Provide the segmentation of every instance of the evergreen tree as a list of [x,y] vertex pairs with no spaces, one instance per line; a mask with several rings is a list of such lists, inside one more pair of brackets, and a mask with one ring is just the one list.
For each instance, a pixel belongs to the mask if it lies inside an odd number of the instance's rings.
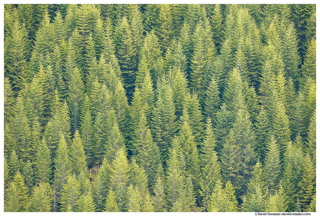
[[113,162],[111,178],[111,183],[112,187],[115,192],[116,196],[116,201],[120,211],[124,211],[128,208],[126,208],[127,198],[126,190],[129,179],[129,167],[128,162],[126,156],[125,149],[121,148],[116,154],[116,158]]
[[71,211],[75,211],[76,209],[76,205],[78,201],[79,197],[79,187],[80,187],[79,183],[74,174],[70,174],[72,175],[69,175],[67,180],[63,187],[63,189],[61,193],[61,202],[60,200],[61,206],[61,211],[70,211],[70,209],[69,209],[71,206]]
[[5,195],[4,210],[6,212],[18,212],[22,210],[20,210],[19,199],[18,194],[16,186],[14,182],[11,182],[10,185],[6,191]]
[[85,154],[80,135],[78,130],[76,130],[73,141],[70,147],[70,161],[72,165],[72,173],[76,175],[79,175],[82,171],[86,170],[87,167]]
[[299,182],[301,189],[298,193],[299,193],[299,199],[301,203],[302,210],[307,210],[312,200],[312,198],[315,193],[315,180],[316,178],[315,173],[315,169],[313,166],[313,164],[308,154],[307,154],[305,158],[303,169],[302,181],[300,182]]
[[156,32],[160,42],[160,47],[163,53],[165,53],[167,45],[170,44],[173,32],[172,33],[171,27],[173,26],[172,13],[172,6],[167,4],[157,6],[160,8],[159,17],[159,23],[160,25]]
[[281,167],[279,155],[279,148],[275,140],[274,136],[271,135],[268,147],[268,152],[266,153],[265,162],[265,168],[264,166],[265,173],[268,177],[267,179],[266,177],[266,182],[268,185],[269,193],[274,194],[276,189],[276,185],[278,184],[280,172],[281,172]]
[[[55,189],[58,196],[58,200],[60,201],[60,196],[62,195],[64,186],[66,184],[70,174],[71,174],[72,169],[72,165],[70,160],[69,151],[65,139],[62,134],[61,136],[58,148],[56,153],[56,157],[54,159],[54,168],[55,166],[54,175],[54,189]],[[68,206],[63,207],[66,209],[67,207]]]
[[78,205],[77,210],[77,211],[82,212],[95,212],[95,204],[94,204],[92,196],[90,192],[88,194],[80,196],[79,200],[78,198],[77,207]]
[[134,86],[135,76],[135,72],[137,68],[136,55],[137,50],[133,43],[134,41],[132,33],[130,26],[126,17],[123,17],[120,21],[119,19],[119,24],[116,30],[114,38],[115,38],[116,51],[119,62],[124,79],[124,86],[126,90],[129,101],[131,100]]
[[216,117],[218,110],[220,107],[220,101],[218,85],[214,78],[213,77],[210,83],[206,92],[205,103],[203,104],[205,104],[204,108],[206,117],[210,118],[215,124],[216,120]]
[[264,162],[267,148],[267,144],[268,136],[270,129],[269,120],[266,112],[263,106],[261,106],[260,111],[255,124],[256,138],[256,150],[260,161],[263,162]]
[[128,199],[128,211],[131,212],[140,212],[141,210],[141,203],[142,199],[140,195],[139,191],[137,187],[133,187],[131,184],[128,188],[128,193],[127,191]]
[[316,153],[316,120],[316,113],[315,110],[311,118],[309,127],[308,136],[306,144],[307,148],[306,151],[314,160]]
[[208,208],[208,201],[211,196],[213,190],[217,181],[222,178],[221,177],[220,168],[220,163],[218,162],[218,158],[217,154],[215,150],[215,145],[216,145],[214,136],[212,128],[211,120],[209,117],[207,120],[206,135],[205,137],[203,146],[201,150],[203,154],[200,154],[201,165],[202,171],[202,182],[201,180],[200,185],[201,187],[200,192],[203,197],[203,199],[204,207]]
[[47,183],[40,183],[39,186],[35,186],[33,189],[33,191],[30,197],[30,200],[28,206],[28,211],[33,212],[50,212],[52,207],[53,192],[51,186]]
[[223,22],[223,18],[221,12],[221,5],[217,4],[215,4],[212,17],[211,18],[211,23],[213,35],[213,39],[218,50],[220,50],[220,48],[222,44],[224,36],[224,32],[222,22]]
[[24,179],[25,184],[28,190],[28,194],[30,194],[31,190],[34,185],[34,172],[30,161],[28,160],[26,164],[24,166],[22,170],[22,175]]
[[80,121],[80,110],[81,104],[83,100],[84,87],[79,70],[75,68],[72,73],[70,82],[68,86],[69,88],[69,93],[68,102],[70,109],[71,125],[72,131],[76,131],[79,127]]
[[17,172],[17,173],[14,177],[13,181],[16,189],[17,202],[18,210],[19,212],[23,212],[27,210],[28,202],[29,199],[28,194],[28,189],[25,185],[23,176],[19,173],[21,172]]
[[155,195],[153,196],[154,210],[156,212],[162,212],[166,211],[166,203],[164,190],[164,186],[160,177],[158,177],[156,183],[155,187],[154,188],[154,193]]
[[113,190],[111,189],[110,188],[108,195],[106,199],[105,212],[118,212],[120,211],[117,205],[116,200],[115,194]]
[[258,161],[255,166],[254,169],[252,177],[248,185],[248,190],[247,194],[244,198],[242,206],[242,211],[250,211],[248,212],[255,211],[265,211],[266,201],[266,194],[267,192],[265,186],[264,177],[262,173],[261,163]]

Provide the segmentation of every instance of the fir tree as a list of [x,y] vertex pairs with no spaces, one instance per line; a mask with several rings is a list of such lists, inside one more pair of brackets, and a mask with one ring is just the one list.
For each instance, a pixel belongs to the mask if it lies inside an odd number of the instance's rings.
[[80,135],[78,130],[76,130],[73,141],[70,147],[70,161],[72,165],[72,173],[76,174],[74,175],[79,175],[82,171],[86,170],[87,167],[85,154]]
[[105,212],[118,212],[120,211],[117,205],[116,200],[115,194],[113,190],[111,189],[110,188],[108,195],[106,199]]
[[47,183],[40,183],[39,186],[35,186],[33,189],[33,191],[30,197],[30,200],[28,206],[28,211],[33,212],[50,212],[52,208],[53,192],[51,186]]

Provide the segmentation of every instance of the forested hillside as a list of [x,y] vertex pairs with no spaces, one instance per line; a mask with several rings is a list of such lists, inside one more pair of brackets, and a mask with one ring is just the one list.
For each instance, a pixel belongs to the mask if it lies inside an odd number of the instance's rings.
[[251,212],[316,211],[316,5],[310,5],[80,5],[23,5],[5,5],[4,20],[4,210],[9,212],[22,211],[84,212],[93,211],[169,211],[173,212],[188,211],[246,211]]

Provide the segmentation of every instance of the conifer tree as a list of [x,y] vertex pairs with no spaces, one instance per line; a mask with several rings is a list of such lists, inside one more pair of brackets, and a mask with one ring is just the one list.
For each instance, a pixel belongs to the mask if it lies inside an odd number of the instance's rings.
[[267,149],[267,141],[269,136],[268,136],[270,129],[269,120],[266,112],[263,106],[261,106],[260,111],[255,124],[256,138],[256,150],[260,161],[263,163],[265,158],[265,154]]
[[292,78],[294,83],[297,88],[298,85],[299,77],[301,76],[298,67],[300,64],[300,57],[298,53],[297,41],[296,34],[293,24],[290,24],[284,36],[284,39],[282,44],[283,48],[283,61],[285,65],[285,71],[287,76]]
[[[68,178],[71,173],[72,170],[68,147],[64,137],[61,134],[59,144],[54,161],[54,165],[55,169],[54,174],[54,189],[55,189],[58,196],[60,202],[60,196],[62,195],[64,186],[67,182]],[[68,206],[63,207],[66,209],[67,207]]]
[[154,135],[154,140],[157,144],[161,152],[162,160],[166,160],[168,156],[168,146],[175,131],[176,126],[175,125],[175,109],[173,101],[173,97],[172,88],[167,84],[159,82],[157,90],[158,96],[153,112],[153,125],[152,127]]
[[23,102],[23,97],[19,96],[16,101],[16,104],[14,110],[14,116],[11,122],[12,132],[12,137],[13,141],[17,147],[17,155],[25,161],[29,159],[30,159],[32,148],[32,144],[30,138],[30,131],[29,122],[26,115]]
[[5,68],[4,70],[6,75],[9,79],[12,84],[13,92],[19,92],[23,88],[25,80],[31,78],[28,72],[26,59],[27,45],[27,40],[25,32],[25,26],[21,24],[17,19],[13,24],[12,32],[11,36],[6,38],[6,42],[4,47],[5,57]]
[[132,95],[134,86],[135,76],[135,72],[137,68],[136,55],[137,50],[136,49],[133,42],[134,41],[131,29],[130,28],[128,21],[126,17],[122,17],[121,22],[119,19],[119,25],[116,30],[115,37],[116,52],[124,79],[124,85],[130,102]]
[[14,149],[11,153],[8,163],[9,167],[9,172],[10,180],[14,178],[15,175],[16,177],[16,173],[20,171],[20,162],[18,157]]
[[154,196],[152,197],[153,199],[154,207],[154,211],[157,212],[162,212],[166,211],[166,202],[164,190],[164,186],[162,181],[160,177],[158,177],[156,183],[155,187],[154,188]]
[[8,77],[4,77],[4,122],[7,123],[8,123],[10,118],[11,118],[13,113],[12,112],[12,108],[15,100],[12,89],[12,86]]
[[20,208],[19,203],[19,199],[17,190],[16,186],[14,182],[11,182],[9,187],[8,188],[5,192],[4,210],[6,212],[17,212],[21,211]]
[[303,181],[299,182],[301,189],[298,193],[299,193],[299,199],[301,203],[302,210],[307,210],[312,200],[312,198],[315,193],[315,180],[316,178],[315,173],[315,169],[309,155],[307,154],[305,158],[305,161],[303,167],[303,171],[302,180]]
[[110,131],[108,135],[109,135],[106,141],[107,141],[104,147],[105,156],[107,160],[111,162],[115,159],[116,155],[117,152],[121,149],[125,147],[124,139],[120,131],[117,123],[115,122]]
[[32,165],[30,161],[28,160],[26,164],[24,166],[22,170],[22,175],[24,179],[25,184],[28,190],[28,194],[30,194],[31,190],[34,185],[34,173]]
[[167,45],[170,44],[173,32],[172,33],[171,26],[173,25],[172,14],[172,6],[167,4],[162,4],[164,5],[159,5],[160,9],[159,16],[159,23],[160,25],[156,32],[160,42],[160,46],[163,53],[165,53]]
[[13,181],[16,189],[16,194],[18,201],[16,204],[18,205],[18,211],[23,212],[27,210],[28,203],[29,199],[28,194],[28,189],[25,185],[23,176],[19,173],[21,172],[17,172],[17,173],[14,177]]
[[306,56],[304,58],[304,63],[301,67],[302,72],[302,76],[300,80],[300,87],[303,87],[303,85],[306,81],[307,77],[316,78],[315,73],[316,75],[316,42],[315,38],[312,38],[310,42]]
[[204,105],[204,109],[206,117],[211,119],[215,124],[216,120],[216,115],[220,106],[220,101],[218,85],[215,79],[213,77],[210,83],[206,92],[206,95]]
[[60,200],[61,206],[61,211],[70,211],[69,207],[70,208],[71,206],[71,211],[75,211],[76,209],[76,205],[78,201],[79,197],[79,187],[80,187],[79,183],[74,174],[70,174],[72,175],[69,175],[67,180],[63,187],[61,194],[61,202]]
[[261,162],[260,164],[259,160],[254,167],[254,169],[252,177],[248,185],[248,191],[243,201],[242,207],[242,211],[250,211],[248,212],[255,211],[263,211],[265,210],[266,202],[266,194],[267,192],[265,186],[264,177],[262,174]]
[[142,199],[140,195],[139,191],[137,187],[133,187],[131,184],[128,188],[128,193],[127,191],[128,199],[128,211],[131,212],[140,212],[141,210],[141,203]]
[[220,50],[221,45],[222,45],[224,34],[223,26],[222,24],[223,18],[221,12],[221,5],[217,4],[214,7],[213,14],[211,18],[211,23],[213,35],[213,39],[218,50]]
[[218,158],[217,154],[215,150],[215,145],[216,145],[214,136],[212,128],[211,119],[209,118],[207,119],[206,134],[202,148],[202,154],[200,154],[201,165],[202,171],[202,179],[200,183],[201,190],[200,194],[204,197],[203,198],[204,207],[208,208],[208,201],[211,196],[213,190],[217,181],[222,178],[221,177],[220,168],[220,163],[218,162]]
[[30,197],[30,200],[28,206],[28,211],[33,212],[50,212],[52,208],[53,192],[51,186],[47,183],[40,183],[39,186],[35,186],[33,189],[33,191]]
[[71,125],[73,130],[71,131],[75,131],[79,128],[80,118],[80,110],[81,104],[83,100],[84,87],[79,70],[76,67],[73,71],[69,85],[69,94],[68,101],[70,109]]
[[264,166],[265,173],[268,177],[267,179],[266,177],[266,182],[268,185],[269,193],[274,194],[276,189],[276,185],[278,184],[280,172],[281,172],[281,167],[279,155],[280,154],[278,144],[277,144],[273,135],[271,135],[268,147],[268,152],[266,153],[265,162],[265,168]]
[[280,160],[282,160],[285,148],[290,140],[290,133],[288,116],[286,114],[284,108],[284,106],[281,101],[278,101],[277,105],[277,109],[275,115],[274,121],[272,127],[273,130],[272,130],[276,140],[276,142],[279,146],[280,152]]
[[79,175],[82,171],[86,170],[87,167],[85,153],[81,138],[78,130],[76,130],[73,141],[70,147],[70,160],[72,168],[72,173],[76,175]]
[[[181,170],[181,162],[185,162],[179,158],[179,152],[181,149],[180,145],[177,139],[174,139],[173,142],[172,147],[170,150],[169,158],[167,163],[168,165],[167,173],[166,190],[166,199],[168,203],[168,207],[173,211],[173,210],[177,210],[175,205],[179,202],[179,197],[184,193],[183,189],[184,183],[184,178],[183,174],[186,170]],[[180,202],[182,201],[181,199]]]
[[35,178],[37,183],[49,183],[52,174],[51,163],[50,151],[49,151],[47,143],[45,139],[42,139],[42,141],[39,146],[35,161]]
[[82,212],[95,212],[95,204],[94,204],[92,196],[90,192],[85,195],[80,196],[77,203],[77,211]]
[[128,208],[126,208],[127,198],[126,190],[129,179],[129,167],[128,162],[126,156],[125,149],[121,148],[118,152],[117,151],[116,158],[113,162],[112,173],[110,179],[111,177],[111,183],[112,187],[115,192],[116,196],[116,201],[120,211],[124,211]]
[[108,195],[106,199],[105,212],[118,212],[120,211],[117,205],[116,200],[115,194],[113,190],[111,188],[108,193]]
[[108,162],[105,157],[104,159],[101,166],[100,167],[99,172],[94,182],[93,183],[93,187],[92,194],[93,198],[96,208],[97,211],[100,212],[104,210],[105,200],[107,196],[108,190],[110,188],[110,184],[111,168],[109,162]]
[[309,130],[308,133],[307,142],[305,143],[307,147],[306,151],[314,160],[316,153],[316,112],[315,110],[310,120]]

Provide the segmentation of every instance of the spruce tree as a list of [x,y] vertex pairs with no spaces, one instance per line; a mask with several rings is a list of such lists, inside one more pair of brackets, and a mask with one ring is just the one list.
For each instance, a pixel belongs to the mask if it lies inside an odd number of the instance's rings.
[[105,212],[118,212],[120,211],[117,205],[116,200],[115,194],[113,190],[111,188],[108,193],[108,195],[106,199]]
[[52,208],[53,192],[51,186],[47,183],[40,183],[39,186],[35,186],[33,189],[33,191],[30,197],[30,200],[28,206],[28,211],[33,212],[50,212]]
[[80,174],[81,172],[86,170],[87,169],[86,158],[84,148],[82,144],[82,140],[79,134],[79,132],[80,131],[76,130],[72,144],[71,143],[69,154],[70,152],[70,160],[72,168],[72,173],[76,175],[76,176]]
[[158,177],[154,188],[154,196],[152,197],[153,199],[154,207],[154,211],[157,212],[165,212],[166,210],[166,202],[164,190],[164,186],[162,181],[160,177]]
[[[59,145],[54,160],[54,168],[55,166],[54,175],[54,189],[55,189],[58,196],[58,200],[60,201],[60,196],[62,195],[64,186],[67,182],[68,178],[71,173],[72,169],[72,165],[70,160],[69,151],[67,144],[62,134],[60,137]],[[64,207],[67,208],[67,206]]]
[[79,187],[80,187],[79,183],[74,174],[70,174],[67,179],[66,184],[65,183],[61,192],[61,199],[60,204],[61,202],[61,207],[60,209],[62,212],[66,211],[70,211],[69,207],[70,208],[71,206],[71,211],[75,211],[76,209],[76,205],[78,201],[79,197]]
[[28,203],[29,199],[28,194],[28,189],[25,185],[23,176],[19,173],[21,172],[17,172],[17,173],[14,177],[13,181],[16,189],[16,195],[18,200],[17,204],[18,206],[19,212],[23,212],[27,210]]
[[269,193],[274,194],[279,180],[279,176],[281,171],[280,156],[279,148],[273,135],[271,135],[268,147],[268,150],[266,154],[265,161],[265,168],[264,166],[265,173],[268,177],[267,179],[266,177],[266,182],[268,185]]

